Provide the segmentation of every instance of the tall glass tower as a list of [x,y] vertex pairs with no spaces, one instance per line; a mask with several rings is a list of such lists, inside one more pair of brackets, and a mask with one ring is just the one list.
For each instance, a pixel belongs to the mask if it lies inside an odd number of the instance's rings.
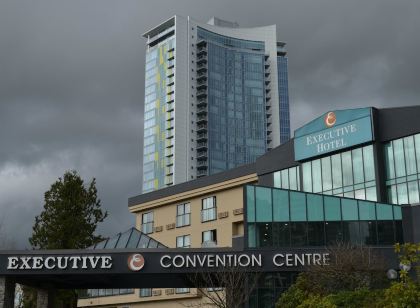
[[200,177],[213,174],[251,162],[272,148],[288,140],[290,135],[287,62],[285,43],[277,42],[276,25],[252,28],[241,28],[235,23],[213,18],[207,23],[200,23],[188,18],[175,16],[143,34],[147,39],[144,121],[143,184],[143,193]]

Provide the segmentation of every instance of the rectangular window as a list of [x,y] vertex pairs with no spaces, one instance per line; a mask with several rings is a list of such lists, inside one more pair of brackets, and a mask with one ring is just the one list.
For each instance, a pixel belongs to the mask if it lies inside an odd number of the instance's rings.
[[203,199],[202,200],[202,201],[201,221],[204,222],[215,220],[217,219],[216,196],[215,198],[215,196]]
[[154,224],[153,217],[153,212],[150,212],[142,214],[142,220],[141,231],[146,234],[152,233],[153,231],[153,222]]
[[190,289],[188,288],[176,288],[175,291],[176,294],[182,294],[189,293],[190,291]]
[[186,204],[181,204],[177,206],[176,226],[177,227],[181,227],[190,225],[190,215],[191,217],[190,210],[190,203],[184,203]]
[[211,230],[205,231],[202,232],[202,246],[204,247],[209,246],[213,244],[217,244],[217,230],[215,229]]
[[176,239],[176,247],[179,248],[190,248],[191,244],[190,243],[190,235],[184,235],[182,236],[178,236]]
[[152,296],[152,289],[150,288],[141,288],[139,294],[140,297],[148,297]]

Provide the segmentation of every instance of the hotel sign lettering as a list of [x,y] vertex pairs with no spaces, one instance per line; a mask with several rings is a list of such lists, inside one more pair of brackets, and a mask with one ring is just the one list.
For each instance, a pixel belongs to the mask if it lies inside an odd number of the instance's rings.
[[368,142],[373,140],[372,119],[372,113],[371,108],[361,108],[363,109],[345,110],[337,111],[333,112],[329,112],[295,131],[294,147],[295,153],[295,158],[297,161],[306,159]]
[[21,272],[32,273],[47,272],[60,274],[64,272],[83,273],[107,272],[112,273],[118,272],[163,273],[175,270],[179,272],[186,271],[191,272],[202,269],[233,268],[247,268],[259,271],[264,268],[286,268],[301,267],[313,265],[328,265],[330,261],[329,253],[323,252],[304,252],[294,253],[273,251],[269,253],[251,252],[211,252],[199,253],[195,252],[169,253],[164,252],[157,254],[147,252],[115,255],[111,254],[98,254],[84,255],[80,254],[58,255],[9,255],[2,263],[1,273]]

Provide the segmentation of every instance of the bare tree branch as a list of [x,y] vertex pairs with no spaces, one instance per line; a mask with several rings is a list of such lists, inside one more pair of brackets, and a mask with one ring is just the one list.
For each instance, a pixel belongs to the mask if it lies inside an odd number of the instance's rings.
[[251,294],[256,287],[258,281],[259,275],[258,273],[250,271],[244,268],[230,266],[221,268],[214,271],[205,270],[189,275],[189,282],[195,286],[198,287],[197,292],[202,298],[200,302],[183,304],[186,307],[201,307],[214,306],[218,308],[241,308],[248,300]]

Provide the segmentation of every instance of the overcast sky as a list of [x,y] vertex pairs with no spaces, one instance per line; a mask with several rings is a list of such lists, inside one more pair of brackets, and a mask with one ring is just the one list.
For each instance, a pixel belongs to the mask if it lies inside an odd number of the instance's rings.
[[184,0],[122,1],[94,0],[42,1],[0,0],[0,218],[3,222],[3,231],[19,248],[30,247],[27,243],[35,217],[42,211],[44,193],[56,179],[69,169],[77,169],[86,181],[96,176],[100,199],[111,215],[100,229],[101,233],[108,236],[133,226],[134,218],[127,210],[127,198],[140,193],[140,153],[144,83],[145,40],[140,35],[147,30],[175,14],[190,16],[199,21],[207,21],[212,15],[234,21],[245,27],[277,24],[278,39],[286,42],[289,56],[289,79],[291,120],[293,129],[328,110],[364,106],[388,107],[420,104],[420,1],[390,0],[305,0],[275,1],[249,0]]

